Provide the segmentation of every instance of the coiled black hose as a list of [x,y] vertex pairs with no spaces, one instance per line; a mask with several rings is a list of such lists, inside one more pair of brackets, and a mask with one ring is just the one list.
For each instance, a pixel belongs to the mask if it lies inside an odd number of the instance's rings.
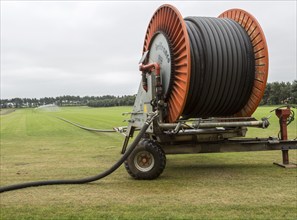
[[111,174],[112,173],[121,166],[121,164],[125,161],[135,148],[145,133],[151,123],[153,119],[157,114],[155,112],[155,115],[148,119],[144,124],[138,135],[136,137],[132,143],[129,148],[123,155],[112,167],[105,171],[97,175],[80,179],[66,180],[54,180],[40,181],[24,183],[23,183],[1,187],[0,188],[0,193],[6,192],[9,191],[31,187],[50,185],[72,184],[82,184],[92,182],[103,178]]
[[255,73],[255,63],[252,43],[246,31],[238,23],[231,19],[221,18],[195,17],[187,17],[185,20],[190,41],[191,57],[191,71],[190,88],[182,118],[200,117],[230,116],[242,109],[249,99],[252,90]]

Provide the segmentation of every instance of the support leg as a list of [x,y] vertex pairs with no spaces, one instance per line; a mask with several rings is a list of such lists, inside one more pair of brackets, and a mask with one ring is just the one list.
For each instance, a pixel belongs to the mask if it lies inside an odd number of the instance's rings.
[[[290,107],[285,108],[287,109],[278,108],[275,112],[277,116],[279,119],[280,128],[281,140],[286,140],[288,139],[287,130],[287,120],[290,116],[291,112]],[[289,154],[288,149],[283,149],[282,152],[282,163],[273,163],[276,165],[286,168],[297,168],[297,164],[291,163],[289,161]]]

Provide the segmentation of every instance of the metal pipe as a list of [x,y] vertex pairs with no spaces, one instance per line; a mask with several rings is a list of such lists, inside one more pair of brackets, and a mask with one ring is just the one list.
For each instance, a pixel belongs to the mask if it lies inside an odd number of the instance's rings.
[[[260,127],[264,128],[267,127],[266,121],[265,120],[263,121],[251,121],[233,122],[211,122],[201,123],[199,124],[199,128],[206,128],[225,127]],[[164,129],[173,129],[177,127],[178,123],[159,123],[159,126]],[[180,127],[184,129],[189,128],[189,126],[185,124],[181,124]]]

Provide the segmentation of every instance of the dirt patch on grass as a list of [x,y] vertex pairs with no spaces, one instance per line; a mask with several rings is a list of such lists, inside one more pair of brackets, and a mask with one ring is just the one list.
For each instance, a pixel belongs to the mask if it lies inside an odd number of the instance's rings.
[[15,111],[15,109],[0,109],[0,115],[5,115],[11,113]]

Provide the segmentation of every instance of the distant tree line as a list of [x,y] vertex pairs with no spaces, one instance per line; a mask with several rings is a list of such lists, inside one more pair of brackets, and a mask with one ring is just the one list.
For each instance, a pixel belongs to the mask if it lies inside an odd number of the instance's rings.
[[264,95],[260,104],[263,105],[270,105],[291,104],[297,104],[297,80],[294,80],[292,83],[288,82],[277,82],[267,83]]
[[120,106],[132,106],[134,103],[136,97],[134,94],[133,96],[129,95],[118,97],[107,95],[108,96],[104,96],[97,98],[99,99],[91,100],[87,103],[88,106],[93,107],[103,107]]
[[61,96],[53,98],[54,97],[46,97],[38,99],[36,98],[21,98],[5,99],[1,99],[1,108],[13,108],[36,107],[49,104],[55,104],[59,106],[81,106],[100,107],[123,106],[129,106],[133,105],[136,96],[134,95],[114,96],[110,95],[98,96],[83,96],[85,97],[65,95],[67,96]]
[[[81,106],[100,107],[123,106],[132,106],[134,103],[136,95],[114,96],[110,95],[98,96],[86,96],[82,97],[78,96],[68,96],[60,96],[55,98],[51,97],[46,97],[38,99],[34,98],[21,98],[5,99],[1,99],[1,108],[9,108],[36,107],[48,104],[55,104],[59,106]],[[297,79],[291,83],[289,82],[277,82],[267,83],[266,89],[262,100],[260,104],[263,105],[270,105],[293,104],[297,104]]]

